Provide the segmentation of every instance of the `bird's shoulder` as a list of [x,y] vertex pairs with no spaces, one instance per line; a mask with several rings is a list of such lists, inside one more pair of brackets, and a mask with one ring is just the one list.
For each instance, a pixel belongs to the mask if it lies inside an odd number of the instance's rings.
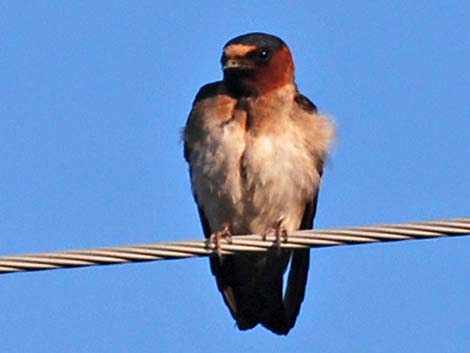
[[201,143],[209,136],[213,136],[224,122],[231,119],[234,108],[236,104],[237,100],[230,95],[227,90],[222,81],[216,81],[202,86],[197,93],[195,98],[185,126],[183,131],[184,153],[187,161],[189,160],[191,152],[195,144]]
[[318,111],[317,107],[316,106],[311,100],[301,93],[297,91],[294,95],[294,101],[299,108],[304,111],[310,113],[317,113]]
[[314,155],[321,156],[325,156],[334,139],[334,125],[332,121],[329,117],[324,115],[319,112],[315,104],[303,94],[297,91],[294,96],[294,105],[291,114],[292,121],[295,121],[297,127],[306,143],[311,149]]
[[191,110],[188,116],[182,132],[182,138],[184,145],[184,156],[187,162],[190,162],[190,157],[192,149],[192,146],[197,137],[201,135],[201,120],[204,116],[204,110],[203,101],[216,97],[220,91],[221,81],[213,82],[203,85],[198,91],[194,99]]
[[197,93],[195,98],[194,103],[197,103],[201,101],[209,98],[213,98],[222,93],[223,89],[223,82],[221,81],[218,81],[214,82],[208,83],[202,86]]
[[193,119],[197,120],[198,118],[207,119],[216,118],[219,117],[224,118],[226,114],[227,109],[233,108],[235,105],[237,100],[231,95],[222,81],[218,81],[209,83],[201,87],[195,97],[189,117],[188,123]]

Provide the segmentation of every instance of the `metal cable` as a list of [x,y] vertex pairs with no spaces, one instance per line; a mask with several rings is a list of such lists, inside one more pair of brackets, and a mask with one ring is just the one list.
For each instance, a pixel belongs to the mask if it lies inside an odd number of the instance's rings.
[[[104,265],[197,257],[209,256],[217,254],[214,244],[208,244],[207,240],[198,240],[194,241],[181,241],[161,243],[78,250],[73,250],[25,255],[0,256],[0,274],[20,272]],[[447,220],[355,227],[320,230],[306,230],[289,233],[288,238],[279,245],[283,248],[293,249],[311,247],[322,247],[406,240],[411,239],[421,239],[468,235],[470,234],[470,218],[460,218]],[[275,235],[268,235],[264,241],[260,235],[248,235],[246,236],[233,236],[231,242],[222,239],[221,244],[222,255],[229,255],[238,252],[260,252],[269,249],[278,249]]]

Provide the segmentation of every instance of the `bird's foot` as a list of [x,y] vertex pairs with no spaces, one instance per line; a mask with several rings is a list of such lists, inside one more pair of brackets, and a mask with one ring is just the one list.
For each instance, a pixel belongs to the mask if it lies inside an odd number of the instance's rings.
[[276,245],[278,252],[280,255],[281,248],[281,244],[282,242],[286,243],[288,239],[288,235],[287,231],[283,225],[284,217],[282,216],[270,227],[263,233],[262,234],[262,240],[266,242],[267,236],[269,233],[273,232],[275,237]]
[[275,223],[274,228],[274,233],[276,240],[276,244],[279,255],[281,251],[281,242],[282,242],[286,243],[288,239],[288,235],[287,231],[283,225],[284,217],[282,217]]
[[216,232],[211,234],[209,238],[209,247],[212,249],[216,248],[215,249],[220,260],[222,256],[221,241],[223,239],[225,239],[230,245],[232,242],[232,235],[229,228],[229,224],[228,223],[224,223],[222,229]]

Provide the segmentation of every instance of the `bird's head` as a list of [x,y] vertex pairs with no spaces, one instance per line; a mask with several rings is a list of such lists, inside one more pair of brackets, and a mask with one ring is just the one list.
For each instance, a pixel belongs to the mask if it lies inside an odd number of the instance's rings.
[[286,44],[279,38],[272,35],[261,33],[251,33],[239,36],[231,40],[224,46],[221,60],[224,76],[224,82],[227,86],[235,95],[244,96],[255,96],[264,94],[289,84],[294,84],[294,65],[292,56],[290,51]]

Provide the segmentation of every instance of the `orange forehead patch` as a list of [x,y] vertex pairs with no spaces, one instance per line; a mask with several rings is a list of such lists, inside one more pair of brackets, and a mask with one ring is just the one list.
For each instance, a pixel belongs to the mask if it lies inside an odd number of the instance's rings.
[[256,49],[257,47],[253,45],[235,44],[231,44],[233,45],[230,45],[224,49],[224,52],[227,57],[242,57],[246,55],[248,53]]

